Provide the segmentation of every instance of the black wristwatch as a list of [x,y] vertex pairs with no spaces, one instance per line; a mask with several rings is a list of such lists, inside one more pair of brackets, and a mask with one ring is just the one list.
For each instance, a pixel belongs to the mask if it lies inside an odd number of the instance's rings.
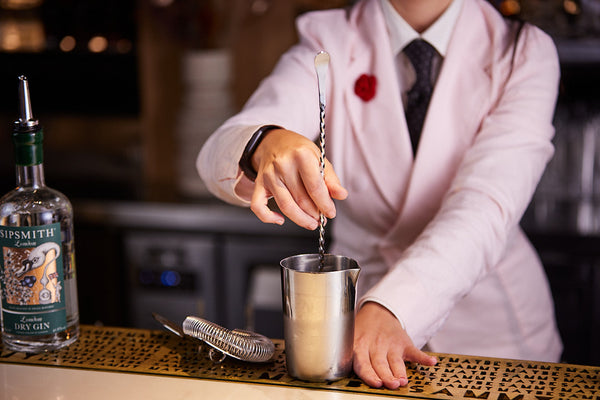
[[257,174],[251,163],[251,159],[256,149],[266,134],[270,131],[274,129],[283,129],[279,126],[273,125],[266,125],[259,128],[252,136],[246,145],[242,154],[241,158],[239,162],[239,166],[246,176],[246,177],[252,181],[255,181]]

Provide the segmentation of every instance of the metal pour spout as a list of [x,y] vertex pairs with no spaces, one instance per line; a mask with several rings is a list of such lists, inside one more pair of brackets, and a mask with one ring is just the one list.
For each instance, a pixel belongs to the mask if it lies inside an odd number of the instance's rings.
[[19,106],[20,110],[19,119],[15,123],[22,129],[27,130],[35,127],[39,124],[38,120],[34,119],[32,110],[29,90],[29,86],[27,78],[22,74],[19,78]]
[[347,271],[348,275],[350,278],[353,285],[356,285],[359,276],[360,270],[359,268],[353,268],[348,270]]

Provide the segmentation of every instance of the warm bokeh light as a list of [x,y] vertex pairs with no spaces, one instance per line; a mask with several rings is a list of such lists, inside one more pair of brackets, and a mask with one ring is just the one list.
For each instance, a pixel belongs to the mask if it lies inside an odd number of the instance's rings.
[[76,45],[76,39],[72,36],[66,36],[60,41],[59,46],[60,50],[64,52],[69,52],[75,49]]
[[25,10],[35,8],[41,6],[44,0],[0,0],[0,8],[10,10]]
[[89,51],[96,53],[101,53],[99,52],[107,51],[106,50],[108,46],[108,42],[106,38],[102,36],[95,36],[90,39],[88,43],[88,47]]
[[520,13],[521,9],[521,7],[519,1],[515,0],[505,0],[500,3],[500,10],[503,15],[508,16],[516,15]]
[[155,6],[162,7],[167,7],[173,4],[174,0],[154,0],[152,1]]
[[38,52],[43,51],[46,45],[46,40],[43,26],[41,22],[37,20],[25,20],[10,19],[1,21],[0,26],[0,50],[10,52],[17,52],[21,51]]
[[572,0],[564,0],[563,3],[563,7],[566,13],[573,15],[577,15],[582,11],[576,1]]

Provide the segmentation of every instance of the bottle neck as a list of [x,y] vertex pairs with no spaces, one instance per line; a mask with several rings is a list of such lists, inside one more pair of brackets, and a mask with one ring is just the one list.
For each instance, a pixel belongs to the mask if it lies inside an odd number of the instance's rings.
[[30,166],[17,165],[16,170],[16,174],[17,186],[23,188],[39,188],[45,186],[45,181],[43,164],[39,164]]
[[18,187],[30,187],[37,188],[45,185],[43,165],[43,132],[41,128],[36,126],[35,129],[27,130],[16,129],[13,133],[13,142],[15,146],[16,170],[17,183]]

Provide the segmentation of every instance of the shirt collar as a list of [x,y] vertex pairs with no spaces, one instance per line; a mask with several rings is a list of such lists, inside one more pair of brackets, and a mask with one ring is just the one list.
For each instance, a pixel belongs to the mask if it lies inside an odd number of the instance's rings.
[[425,40],[433,46],[443,58],[445,56],[452,31],[457,20],[463,0],[453,0],[443,14],[425,31],[420,35],[398,14],[391,4],[389,0],[380,0],[387,27],[390,37],[391,49],[394,55],[399,53],[404,47],[414,39],[421,38]]

